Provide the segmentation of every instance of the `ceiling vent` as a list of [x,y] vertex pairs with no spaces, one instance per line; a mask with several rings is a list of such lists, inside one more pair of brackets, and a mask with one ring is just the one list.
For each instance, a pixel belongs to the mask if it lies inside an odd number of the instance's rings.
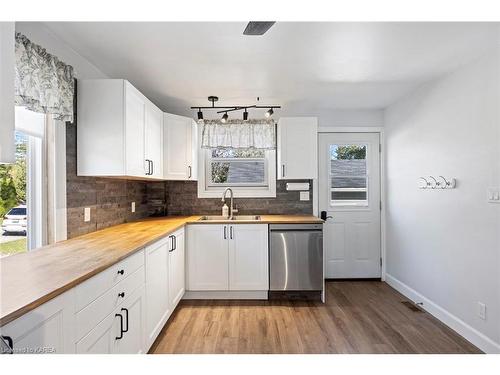
[[243,33],[245,35],[262,35],[266,33],[275,23],[275,21],[268,22],[258,21],[252,21],[247,24],[247,25]]

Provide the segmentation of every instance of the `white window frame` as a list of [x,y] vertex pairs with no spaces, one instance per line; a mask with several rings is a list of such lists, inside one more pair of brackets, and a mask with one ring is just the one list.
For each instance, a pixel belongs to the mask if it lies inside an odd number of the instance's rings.
[[258,185],[254,186],[250,186],[247,184],[244,186],[238,186],[238,184],[222,184],[215,186],[208,181],[207,174],[209,170],[210,155],[211,149],[202,149],[199,145],[198,153],[199,157],[198,164],[200,168],[198,182],[198,198],[220,198],[225,189],[229,187],[233,190],[234,196],[240,198],[272,198],[276,197],[276,150],[271,150],[265,151],[266,159],[265,163],[267,168],[265,172],[267,177],[268,183],[266,186]]

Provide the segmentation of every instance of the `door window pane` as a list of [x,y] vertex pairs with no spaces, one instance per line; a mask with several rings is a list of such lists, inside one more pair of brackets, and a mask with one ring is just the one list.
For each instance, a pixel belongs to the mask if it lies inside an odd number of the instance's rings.
[[367,145],[353,144],[335,144],[330,146],[330,204],[333,206],[340,206],[359,205],[366,206],[368,203],[368,185],[367,162],[366,158],[367,152]]

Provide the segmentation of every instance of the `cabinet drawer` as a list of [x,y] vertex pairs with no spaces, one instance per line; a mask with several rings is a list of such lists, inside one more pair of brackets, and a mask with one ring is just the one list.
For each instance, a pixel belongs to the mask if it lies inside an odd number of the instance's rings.
[[106,292],[121,281],[125,279],[144,264],[144,250],[141,250],[98,274],[76,287],[76,312],[81,310],[90,303]]
[[137,289],[144,284],[145,278],[144,267],[140,267],[140,268],[120,282],[111,289],[76,314],[76,335],[78,340],[95,327],[102,320],[108,315],[119,305],[124,301]]

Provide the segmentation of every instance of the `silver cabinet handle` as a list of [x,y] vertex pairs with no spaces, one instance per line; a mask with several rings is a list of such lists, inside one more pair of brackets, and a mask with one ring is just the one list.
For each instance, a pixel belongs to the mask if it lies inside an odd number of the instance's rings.
[[188,179],[191,179],[192,175],[192,167],[190,166],[188,166],[188,171],[189,171],[188,175]]

